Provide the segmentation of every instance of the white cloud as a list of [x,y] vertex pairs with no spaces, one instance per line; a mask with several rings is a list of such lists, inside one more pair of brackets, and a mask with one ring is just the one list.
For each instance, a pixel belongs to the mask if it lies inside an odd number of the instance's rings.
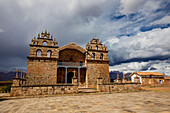
[[[136,62],[124,63],[119,65],[111,66],[109,67],[109,71],[120,71],[125,73],[129,73],[129,72],[131,73],[136,71],[140,71],[153,72],[159,72],[164,74],[168,76],[170,76],[170,67],[169,69],[170,65],[170,60],[161,61],[157,60],[156,61],[140,62]],[[149,70],[152,68],[154,68],[154,70]],[[144,67],[147,70],[143,70]]]
[[162,18],[151,23],[150,24],[150,25],[163,24],[169,24],[170,22],[170,16],[166,16]]
[[133,36],[129,36],[128,38],[127,36],[121,37],[119,40],[118,38],[114,39],[115,40],[117,40],[117,43],[111,43],[113,42],[113,39],[110,39],[105,42],[110,50],[110,54],[111,54],[110,58],[112,59],[113,56],[113,58],[116,56],[122,56],[122,57],[125,61],[126,59],[139,58],[144,58],[157,56],[161,56],[170,55],[170,40],[170,28],[162,29],[158,29],[160,28],[145,32],[140,32]]
[[134,13],[139,9],[140,9],[143,4],[144,4],[145,0],[120,0],[121,5],[120,6],[119,12],[126,15],[133,13]]
[[140,14],[147,16],[145,15],[149,15],[154,11],[159,8],[160,8],[160,4],[161,2],[157,0],[120,0],[120,5],[119,12],[122,14],[127,15],[135,13],[142,13]]

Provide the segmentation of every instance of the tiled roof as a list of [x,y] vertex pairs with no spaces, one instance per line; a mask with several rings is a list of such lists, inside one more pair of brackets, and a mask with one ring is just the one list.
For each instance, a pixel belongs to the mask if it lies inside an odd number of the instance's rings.
[[147,76],[145,75],[149,76],[147,75],[160,76],[166,76],[164,74],[157,72],[135,72],[130,75],[137,74],[141,76]]

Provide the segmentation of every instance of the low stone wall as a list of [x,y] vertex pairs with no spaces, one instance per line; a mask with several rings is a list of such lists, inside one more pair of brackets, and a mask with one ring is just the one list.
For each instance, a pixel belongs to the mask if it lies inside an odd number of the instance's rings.
[[97,90],[100,92],[114,92],[129,91],[137,91],[141,90],[141,84],[139,83],[110,83],[108,84],[98,84],[97,86]]
[[33,85],[17,86],[13,86],[11,87],[11,91],[10,95],[13,96],[23,96],[38,95],[48,95],[57,94],[72,93],[77,93],[78,91],[78,87],[77,85],[69,84],[61,84],[57,85]]

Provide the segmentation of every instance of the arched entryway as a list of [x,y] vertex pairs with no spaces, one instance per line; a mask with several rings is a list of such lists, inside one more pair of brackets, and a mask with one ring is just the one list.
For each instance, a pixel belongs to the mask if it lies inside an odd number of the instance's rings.
[[74,75],[74,73],[73,72],[69,72],[67,75],[67,83],[72,83],[72,79]]

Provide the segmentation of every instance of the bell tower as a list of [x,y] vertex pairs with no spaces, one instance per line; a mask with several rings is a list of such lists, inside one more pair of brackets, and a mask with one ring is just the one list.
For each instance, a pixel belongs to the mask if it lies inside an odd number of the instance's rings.
[[95,38],[94,38],[90,41],[90,45],[89,42],[86,46],[87,53],[86,58],[88,64],[87,77],[86,79],[88,79],[88,83],[86,83],[90,86],[88,87],[92,86],[92,87],[96,85],[97,83],[97,79],[98,77],[102,77],[105,83],[106,82],[110,82],[109,69],[109,68],[108,51],[106,46],[101,43],[103,42],[99,42],[99,39]]
[[44,33],[43,31],[40,36],[40,34],[38,34],[37,39],[35,36],[30,45],[30,53],[28,57],[27,56],[28,61],[27,72],[27,79],[26,83],[32,85],[53,84],[55,84],[57,79],[57,61],[59,56],[58,53],[58,44],[53,37],[48,31],[48,34],[46,29]]

